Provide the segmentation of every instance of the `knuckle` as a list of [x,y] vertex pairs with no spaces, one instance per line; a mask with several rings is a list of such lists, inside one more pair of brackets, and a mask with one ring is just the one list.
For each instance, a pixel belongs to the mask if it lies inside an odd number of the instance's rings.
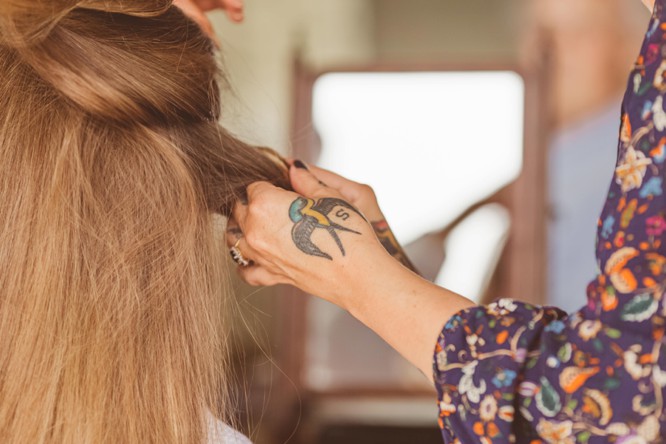
[[246,283],[251,286],[257,286],[256,279],[254,275],[250,270],[243,268],[238,268],[238,273],[242,280]]
[[246,189],[247,189],[248,194],[252,194],[256,193],[257,189],[260,188],[261,184],[261,182],[253,182],[248,185]]
[[253,217],[257,217],[260,218],[265,216],[271,209],[271,204],[272,200],[269,193],[265,191],[262,191],[255,194],[252,201],[248,207],[248,214]]
[[368,197],[374,196],[375,193],[373,188],[369,185],[365,184],[359,184],[359,193],[365,196],[370,196]]
[[248,196],[250,196],[253,200],[266,193],[272,187],[269,183],[260,181],[259,182],[255,182],[248,185],[247,190]]
[[270,196],[268,191],[266,190],[262,190],[255,193],[254,201],[256,205],[255,204],[255,209],[259,209],[263,210],[267,207],[270,202]]
[[270,219],[271,210],[270,206],[270,202],[264,199],[261,199],[254,202],[249,206],[248,206],[246,219],[256,228],[259,224],[260,226],[262,221]]
[[264,210],[262,206],[262,202],[258,201],[260,200],[255,200],[248,206],[247,211],[247,215],[246,219],[251,220],[260,219]]
[[246,235],[246,241],[249,247],[256,252],[260,254],[265,254],[267,249],[268,243],[265,238],[263,234],[259,233],[255,230],[248,231]]
[[261,241],[260,242],[260,237],[256,232],[255,230],[249,230],[245,235],[245,239],[247,243],[252,249],[257,250],[257,246]]
[[329,197],[333,197],[345,200],[347,200],[339,191],[333,188],[327,187],[321,187],[312,193],[310,197],[315,199],[319,199]]
[[263,237],[256,237],[254,240],[253,249],[260,254],[266,256],[270,256],[269,253],[269,244],[266,239],[266,238],[262,236]]

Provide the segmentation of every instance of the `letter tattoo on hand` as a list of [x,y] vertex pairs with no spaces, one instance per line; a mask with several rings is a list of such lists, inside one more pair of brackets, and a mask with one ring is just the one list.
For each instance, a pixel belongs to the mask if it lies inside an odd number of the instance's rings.
[[[352,206],[343,200],[335,198],[324,198],[320,199],[316,202],[310,198],[298,197],[291,205],[289,209],[289,215],[294,225],[292,229],[292,239],[297,247],[306,254],[327,259],[332,260],[331,256],[320,249],[311,239],[313,234],[316,229],[325,229],[335,241],[343,256],[345,256],[345,250],[339,237],[337,231],[361,234],[360,232],[344,227],[332,221],[328,216],[331,211],[337,207],[343,207],[359,215],[365,220],[364,216]],[[346,221],[350,217],[345,211],[346,218],[342,219]]]
[[340,218],[344,221],[348,220],[350,216],[350,214],[344,210],[343,209],[339,209],[336,213],[336,216]]

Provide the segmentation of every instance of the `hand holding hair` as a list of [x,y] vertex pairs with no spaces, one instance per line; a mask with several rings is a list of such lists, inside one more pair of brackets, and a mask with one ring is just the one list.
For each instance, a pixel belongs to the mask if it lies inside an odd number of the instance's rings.
[[[472,305],[468,300],[422,279],[389,255],[363,214],[349,201],[356,197],[356,202],[364,203],[360,194],[355,196],[353,192],[363,190],[361,186],[324,170],[314,169],[318,177],[294,161],[289,171],[292,185],[298,193],[285,191],[262,181],[248,186],[248,204],[237,203],[232,215],[239,228],[233,227],[227,238],[227,244],[240,252],[242,258],[253,264],[238,267],[239,275],[251,285],[291,284],[310,294],[321,297],[347,310],[381,336],[426,375],[431,375],[432,346],[445,320],[459,310]],[[335,185],[338,189],[326,185],[320,178]],[[240,238],[238,228],[244,234]],[[372,210],[372,204],[365,209]]]
[[[336,274],[332,269],[343,265],[357,242],[373,247],[380,253],[384,254],[364,216],[337,191],[324,185],[308,171],[292,165],[289,171],[292,183],[300,193],[286,191],[264,182],[258,182],[249,186],[247,192],[248,204],[237,203],[233,212],[233,219],[244,236],[228,235],[227,242],[230,247],[236,245],[245,259],[253,261],[253,266],[239,268],[240,275],[251,285],[270,285],[285,283],[300,286],[304,291],[313,292],[318,289],[308,285],[310,274],[315,269],[327,274]],[[331,279],[323,274],[316,279]],[[332,293],[329,298],[336,300],[336,296]],[[350,236],[356,237],[351,245]]]

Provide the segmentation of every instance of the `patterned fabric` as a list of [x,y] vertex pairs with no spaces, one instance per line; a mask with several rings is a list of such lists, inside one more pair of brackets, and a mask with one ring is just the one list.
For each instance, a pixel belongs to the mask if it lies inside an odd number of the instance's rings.
[[666,410],[663,405],[666,394],[666,300],[666,198],[664,191],[666,148],[666,115],[664,99],[666,92],[666,0],[658,0],[639,58],[630,76],[622,108],[617,164],[606,203],[599,220],[597,238],[598,277],[588,285],[586,307],[569,316],[557,308],[539,307],[505,299],[484,307],[477,307],[460,312],[448,321],[439,338],[435,353],[434,371],[439,397],[440,423],[445,443],[603,443],[632,444],[666,442]]

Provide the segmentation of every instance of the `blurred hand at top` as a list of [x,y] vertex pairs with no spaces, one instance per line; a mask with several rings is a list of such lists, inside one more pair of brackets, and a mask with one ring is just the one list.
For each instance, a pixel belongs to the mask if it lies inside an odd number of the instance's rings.
[[205,13],[213,10],[220,9],[225,11],[228,18],[235,23],[239,23],[243,21],[244,15],[244,0],[174,0],[173,4],[178,7],[201,27],[203,31],[216,41],[212,25]]

